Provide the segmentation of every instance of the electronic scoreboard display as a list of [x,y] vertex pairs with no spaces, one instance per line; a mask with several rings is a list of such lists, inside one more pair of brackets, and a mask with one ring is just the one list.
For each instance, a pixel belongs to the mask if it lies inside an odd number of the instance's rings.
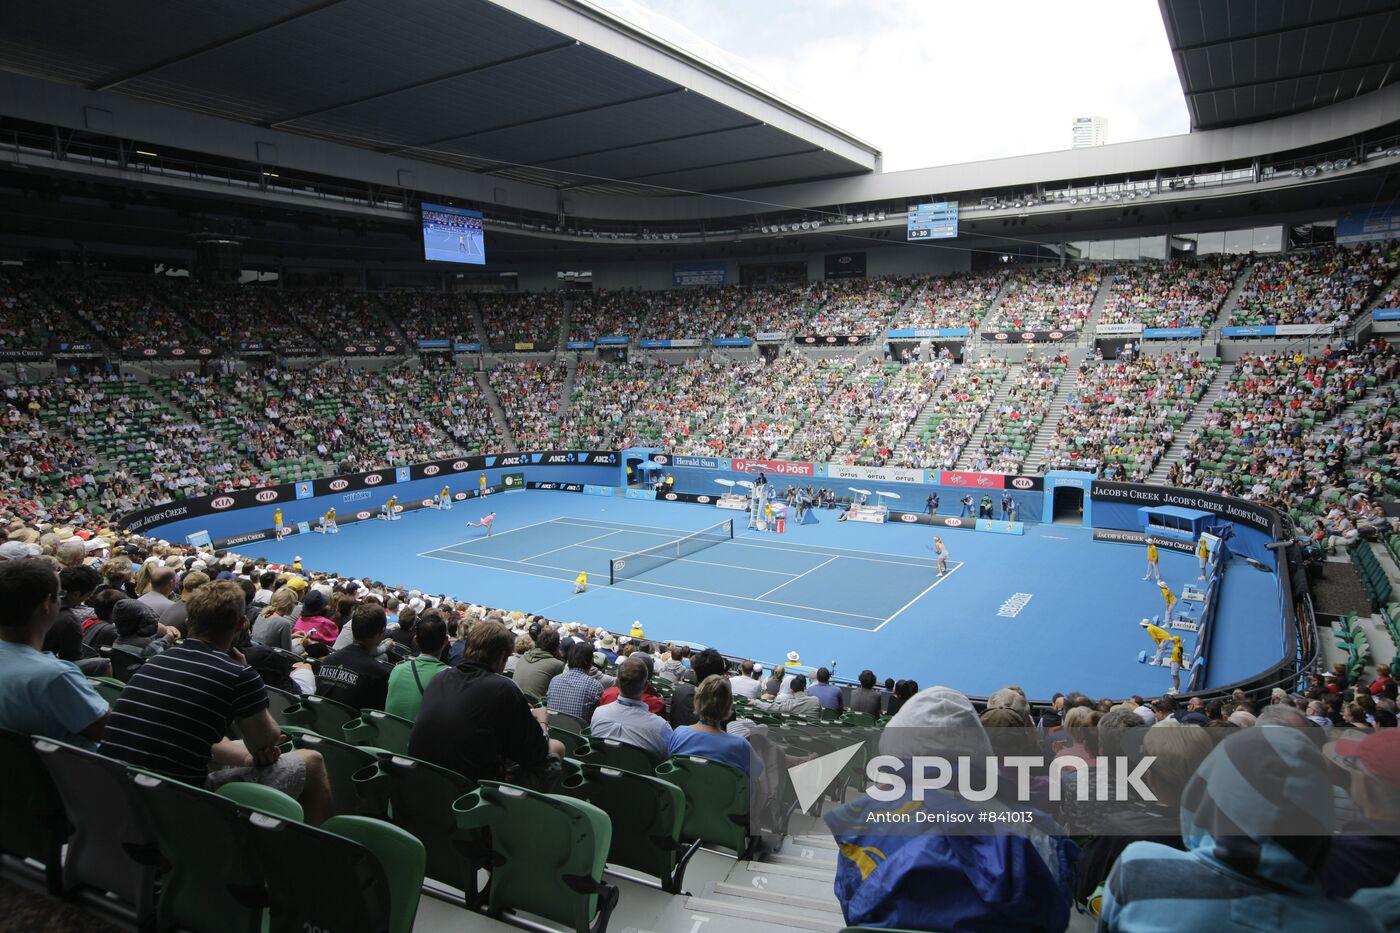
[[916,205],[907,213],[907,240],[954,238],[958,236],[958,202],[935,202]]

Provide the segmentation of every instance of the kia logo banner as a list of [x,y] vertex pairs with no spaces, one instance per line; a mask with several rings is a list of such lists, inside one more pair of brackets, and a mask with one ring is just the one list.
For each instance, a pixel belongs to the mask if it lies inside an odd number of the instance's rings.
[[235,504],[235,500],[231,497],[225,496],[221,496],[215,498],[210,501],[210,507],[214,509],[221,510],[230,508]]
[[255,497],[258,502],[265,503],[274,501],[279,498],[279,494],[276,490],[266,489],[257,493]]
[[349,480],[338,479],[330,482],[329,487],[330,491],[339,491],[347,489],[349,486]]
[[696,496],[696,502],[703,504],[709,504],[712,500],[710,496],[702,495]]
[[981,336],[982,340],[990,342],[1015,343],[1038,343],[1059,341],[1075,336],[1075,332],[1061,329],[1049,329],[1047,330],[1028,330],[1017,332],[1000,331],[990,332],[983,332]]
[[364,483],[371,486],[380,484],[384,479],[383,474],[370,474],[364,477]]
[[435,476],[440,472],[440,468],[435,464],[427,466],[424,470],[424,474],[427,476]]

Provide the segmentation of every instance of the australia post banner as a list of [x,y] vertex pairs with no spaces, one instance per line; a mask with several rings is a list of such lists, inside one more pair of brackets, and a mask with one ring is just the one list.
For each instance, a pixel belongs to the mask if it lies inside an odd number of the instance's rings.
[[938,483],[945,486],[964,487],[971,487],[985,489],[1000,489],[1005,488],[1008,477],[1003,474],[944,470],[939,473]]
[[790,476],[794,475],[807,476],[815,476],[815,465],[810,462],[800,462],[735,458],[731,461],[733,470],[737,472],[750,473],[763,473],[778,476]]
[[819,465],[818,474],[834,479],[879,482],[920,483],[925,482],[925,471],[918,469],[832,464]]
[[1273,510],[1241,499],[1186,489],[1104,481],[1093,481],[1090,494],[1094,500],[1132,504],[1136,506],[1152,507],[1169,505],[1211,512],[1223,518],[1256,528],[1276,536],[1280,527],[1278,516]]

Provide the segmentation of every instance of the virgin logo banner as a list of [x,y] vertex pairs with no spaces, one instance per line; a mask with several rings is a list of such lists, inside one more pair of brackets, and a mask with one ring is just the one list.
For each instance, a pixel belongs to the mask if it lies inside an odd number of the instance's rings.
[[991,473],[956,471],[941,471],[939,475],[940,485],[960,487],[971,487],[985,489],[1000,489],[1005,488],[1007,478],[1004,474]]

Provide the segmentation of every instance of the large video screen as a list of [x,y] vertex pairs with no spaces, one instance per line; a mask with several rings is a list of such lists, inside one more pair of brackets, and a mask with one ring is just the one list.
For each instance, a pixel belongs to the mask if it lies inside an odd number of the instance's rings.
[[958,236],[958,202],[938,202],[919,204],[907,213],[907,240],[954,238]]
[[486,262],[483,232],[483,221],[481,212],[423,202],[421,207],[423,250],[425,260],[482,265]]

